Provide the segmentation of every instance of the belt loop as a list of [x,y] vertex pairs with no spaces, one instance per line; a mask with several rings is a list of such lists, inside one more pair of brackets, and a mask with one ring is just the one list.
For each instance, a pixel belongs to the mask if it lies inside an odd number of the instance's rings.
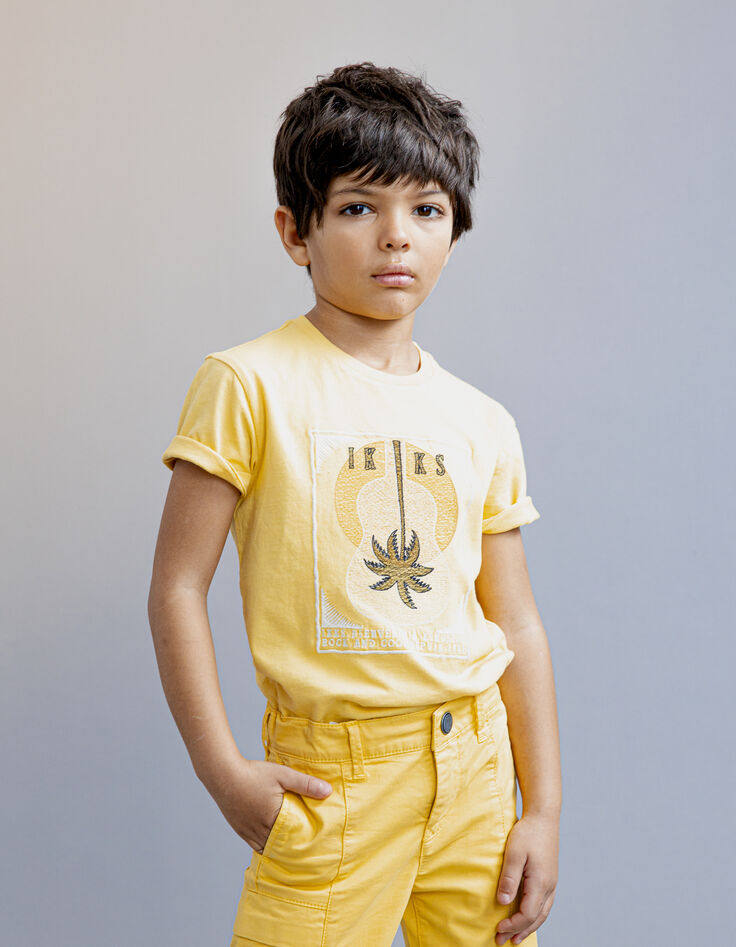
[[349,741],[352,763],[352,779],[359,781],[365,780],[368,777],[365,771],[359,725],[356,721],[351,721],[346,723]]
[[267,704],[262,723],[262,741],[266,760],[268,758],[270,747],[270,740],[269,727],[272,711],[270,704]]
[[485,742],[488,738],[490,730],[487,708],[479,695],[475,695],[473,699],[473,707],[475,727],[478,743]]

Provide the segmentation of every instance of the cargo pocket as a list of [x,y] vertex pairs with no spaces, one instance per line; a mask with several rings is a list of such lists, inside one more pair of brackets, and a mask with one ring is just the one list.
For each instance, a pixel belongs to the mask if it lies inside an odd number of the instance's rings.
[[233,930],[234,934],[251,942],[277,947],[321,947],[324,941],[324,931],[327,908],[274,898],[262,894],[246,885],[243,889],[238,907]]

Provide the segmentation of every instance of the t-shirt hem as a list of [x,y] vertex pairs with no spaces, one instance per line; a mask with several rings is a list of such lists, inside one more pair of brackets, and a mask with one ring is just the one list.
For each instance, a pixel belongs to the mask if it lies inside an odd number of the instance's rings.
[[522,525],[526,525],[537,520],[541,516],[533,505],[531,497],[526,496],[514,504],[482,521],[482,533],[496,533],[510,530]]
[[184,435],[175,435],[162,457],[162,462],[173,471],[175,459],[183,459],[193,463],[210,473],[229,482],[244,495],[246,491],[246,486],[239,477],[233,467],[222,457],[211,448],[198,441]]

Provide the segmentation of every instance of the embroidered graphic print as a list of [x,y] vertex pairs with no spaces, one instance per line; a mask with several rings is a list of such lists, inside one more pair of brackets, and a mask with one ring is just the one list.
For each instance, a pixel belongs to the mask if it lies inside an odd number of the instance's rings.
[[312,458],[313,541],[318,651],[373,652],[415,651],[428,654],[462,656],[468,653],[463,618],[469,589],[460,586],[459,572],[449,548],[459,526],[459,510],[455,471],[470,470],[471,460],[468,448],[440,443],[428,438],[412,440],[396,435],[363,434],[311,431]]
[[372,540],[373,549],[379,561],[364,560],[369,569],[378,574],[383,574],[384,578],[369,587],[382,591],[390,589],[396,584],[401,600],[410,608],[416,608],[410,594],[410,589],[419,592],[431,591],[431,586],[419,578],[433,571],[433,568],[420,565],[417,561],[420,549],[419,537],[413,528],[411,543],[407,548],[405,541],[405,516],[401,462],[400,441],[394,439],[393,444],[395,463],[400,521],[400,545],[397,545],[397,529],[393,530],[388,538],[387,549],[382,548],[374,536]]

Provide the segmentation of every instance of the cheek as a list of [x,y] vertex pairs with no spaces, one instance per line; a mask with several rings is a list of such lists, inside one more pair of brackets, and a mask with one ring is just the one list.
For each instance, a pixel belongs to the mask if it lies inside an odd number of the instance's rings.
[[432,232],[426,232],[421,235],[422,239],[417,243],[417,247],[428,268],[437,271],[441,271],[451,245],[451,226],[447,225]]
[[334,239],[321,246],[319,257],[316,261],[317,267],[313,269],[313,279],[322,292],[327,294],[334,299],[343,298],[350,295],[354,291],[357,284],[355,278],[356,274],[361,272],[365,265],[365,256],[361,254],[351,241]]
[[325,266],[325,271],[329,279],[339,279],[341,285],[352,275],[362,271],[365,266],[365,252],[354,239],[346,238],[342,240],[336,240],[326,249]]
[[431,258],[431,269],[435,276],[435,277],[439,277],[446,259],[447,253],[446,247],[442,246],[434,249]]

